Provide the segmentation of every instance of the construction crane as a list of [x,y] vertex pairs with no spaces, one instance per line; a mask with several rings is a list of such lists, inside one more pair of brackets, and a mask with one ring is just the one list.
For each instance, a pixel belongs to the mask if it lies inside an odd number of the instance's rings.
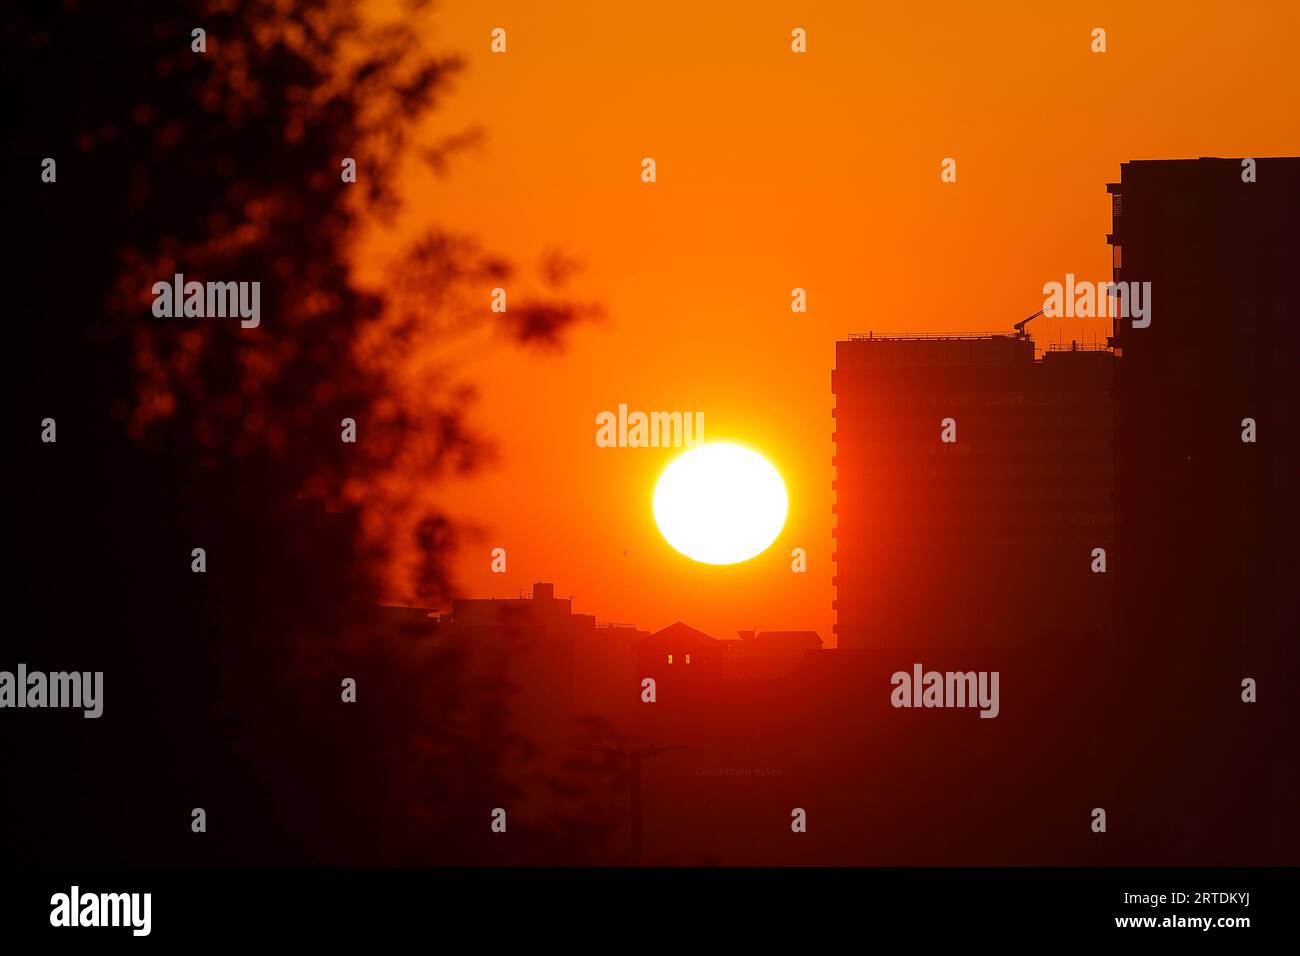
[[1024,339],[1030,337],[1025,328],[1027,324],[1036,318],[1044,315],[1046,309],[1041,309],[1017,323],[1013,326],[1017,338]]

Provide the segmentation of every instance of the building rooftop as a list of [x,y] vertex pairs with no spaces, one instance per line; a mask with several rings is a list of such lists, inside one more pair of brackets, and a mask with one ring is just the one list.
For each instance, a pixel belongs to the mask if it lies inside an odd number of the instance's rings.
[[921,333],[879,333],[869,331],[865,333],[849,333],[848,340],[854,342],[903,342],[945,340],[968,341],[1016,338],[1013,333],[1004,331],[990,332],[943,332]]
[[678,621],[633,644],[634,648],[652,647],[662,644],[672,644],[676,646],[717,647],[726,643]]

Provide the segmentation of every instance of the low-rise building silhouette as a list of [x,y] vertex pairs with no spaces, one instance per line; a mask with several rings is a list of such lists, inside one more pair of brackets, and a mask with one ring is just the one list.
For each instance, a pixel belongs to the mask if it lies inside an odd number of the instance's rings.
[[704,682],[721,679],[728,644],[679,621],[644,638],[632,645],[635,654],[638,678],[652,677],[661,685],[698,685]]
[[498,675],[509,684],[511,706],[517,724],[537,739],[551,741],[565,740],[577,718],[596,717],[616,726],[625,723],[631,704],[627,690],[632,672],[630,646],[648,634],[631,626],[598,624],[595,615],[574,613],[571,598],[556,598],[553,583],[537,582],[530,596],[510,599],[455,599],[451,612],[439,618],[439,639],[456,642],[490,673]]
[[823,642],[815,631],[764,631],[744,630],[739,632],[740,641],[733,642],[727,657],[727,675],[733,679],[770,679],[784,676],[797,668],[809,654],[814,654],[821,650]]

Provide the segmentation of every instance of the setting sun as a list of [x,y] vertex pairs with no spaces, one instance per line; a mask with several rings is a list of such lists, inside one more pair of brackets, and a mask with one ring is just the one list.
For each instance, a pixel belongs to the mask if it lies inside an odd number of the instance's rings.
[[773,542],[784,526],[788,505],[785,484],[773,466],[757,452],[734,444],[712,443],[684,452],[665,469],[656,486],[653,507],[657,527],[670,545],[680,553],[700,563],[723,565],[745,561],[763,552]]

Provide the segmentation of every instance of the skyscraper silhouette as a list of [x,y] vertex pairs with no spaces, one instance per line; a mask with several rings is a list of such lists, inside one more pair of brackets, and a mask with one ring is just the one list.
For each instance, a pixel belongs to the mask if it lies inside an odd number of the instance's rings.
[[[1116,587],[1120,655],[1114,671],[1128,678],[1123,718],[1151,810],[1168,830],[1162,838],[1174,845],[1194,841],[1212,859],[1279,859],[1280,848],[1297,844],[1293,814],[1281,811],[1298,800],[1294,770],[1281,751],[1295,742],[1294,711],[1272,696],[1294,686],[1297,622],[1294,583],[1297,343],[1300,261],[1300,159],[1204,159],[1125,162],[1119,183],[1111,183],[1115,279],[1151,282],[1151,323],[1145,329],[1116,318],[1112,341],[1119,355],[1116,389]],[[1257,682],[1257,703],[1243,701],[1245,680]],[[1275,821],[1274,828],[1243,825],[1242,820]]]
[[1112,353],[1103,348],[1050,351],[1036,361],[1034,343],[1024,333],[856,336],[836,344],[835,401],[837,646],[844,648],[1021,647],[1048,633],[1095,633],[1109,622],[1109,578],[1090,571],[1092,550],[1110,547]]

